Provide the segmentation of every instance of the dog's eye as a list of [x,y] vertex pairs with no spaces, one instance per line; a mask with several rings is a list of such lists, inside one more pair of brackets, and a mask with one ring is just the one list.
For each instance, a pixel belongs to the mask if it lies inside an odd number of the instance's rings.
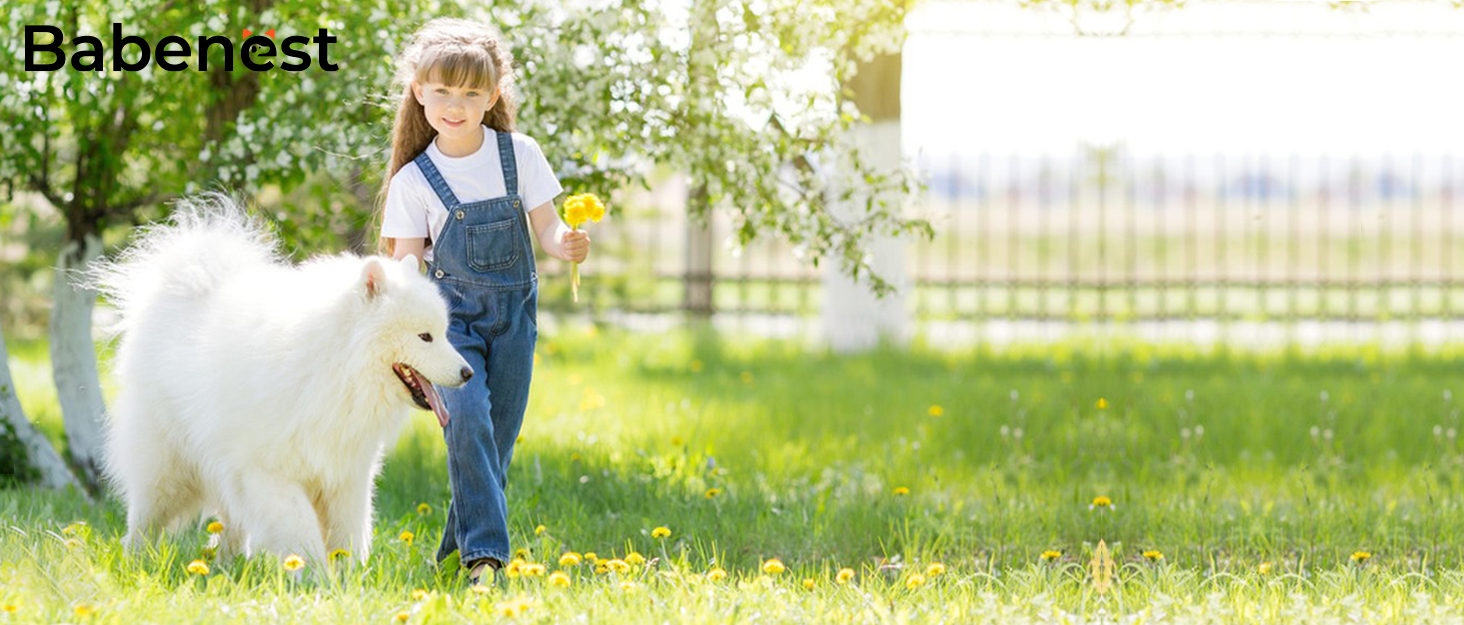
[[433,336],[429,333],[423,333],[418,335],[421,340],[425,342],[429,342],[429,343],[433,341]]

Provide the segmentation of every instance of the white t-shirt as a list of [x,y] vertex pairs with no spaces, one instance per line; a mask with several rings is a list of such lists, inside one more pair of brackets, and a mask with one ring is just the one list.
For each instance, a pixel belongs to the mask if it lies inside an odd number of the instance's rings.
[[[409,162],[392,177],[385,202],[381,237],[386,238],[425,238],[430,231],[433,242],[438,241],[448,215],[445,207],[415,162]],[[486,200],[507,195],[495,132],[482,124],[484,139],[480,148],[472,154],[460,157],[447,157],[439,150],[434,139],[425,151],[439,171],[458,201],[464,203]],[[523,199],[526,212],[554,199],[563,190],[536,141],[521,133],[511,133],[518,178],[518,192]],[[425,260],[433,259],[434,245],[424,252]]]

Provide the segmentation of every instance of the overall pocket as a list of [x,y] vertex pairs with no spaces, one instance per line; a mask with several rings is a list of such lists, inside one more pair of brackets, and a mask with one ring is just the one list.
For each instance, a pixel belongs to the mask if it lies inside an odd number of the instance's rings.
[[509,219],[481,225],[467,226],[465,232],[468,264],[473,269],[482,272],[488,272],[500,270],[510,267],[519,259],[518,245],[515,219]]

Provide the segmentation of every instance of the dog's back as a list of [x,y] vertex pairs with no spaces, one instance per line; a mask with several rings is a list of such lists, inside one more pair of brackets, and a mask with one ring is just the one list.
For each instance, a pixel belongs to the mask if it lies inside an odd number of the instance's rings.
[[125,334],[135,320],[147,317],[147,307],[161,303],[196,301],[202,299],[231,276],[257,268],[279,263],[275,240],[260,221],[249,216],[238,202],[224,195],[213,193],[183,200],[176,204],[171,223],[151,225],[142,229],[142,233],[117,260],[96,262],[90,269],[91,285],[107,297],[120,314],[120,323],[115,329]]

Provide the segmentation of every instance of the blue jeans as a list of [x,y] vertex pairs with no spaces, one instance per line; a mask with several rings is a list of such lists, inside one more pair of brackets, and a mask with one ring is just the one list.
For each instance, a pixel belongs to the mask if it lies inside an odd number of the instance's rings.
[[451,416],[445,432],[452,497],[442,540],[437,556],[440,561],[457,550],[464,564],[487,557],[508,563],[511,552],[507,525],[506,478],[514,447],[523,421],[530,385],[537,332],[536,320],[537,290],[532,287],[524,290],[482,291],[441,279],[438,284],[452,306],[449,340],[477,374],[460,388],[438,388]]

